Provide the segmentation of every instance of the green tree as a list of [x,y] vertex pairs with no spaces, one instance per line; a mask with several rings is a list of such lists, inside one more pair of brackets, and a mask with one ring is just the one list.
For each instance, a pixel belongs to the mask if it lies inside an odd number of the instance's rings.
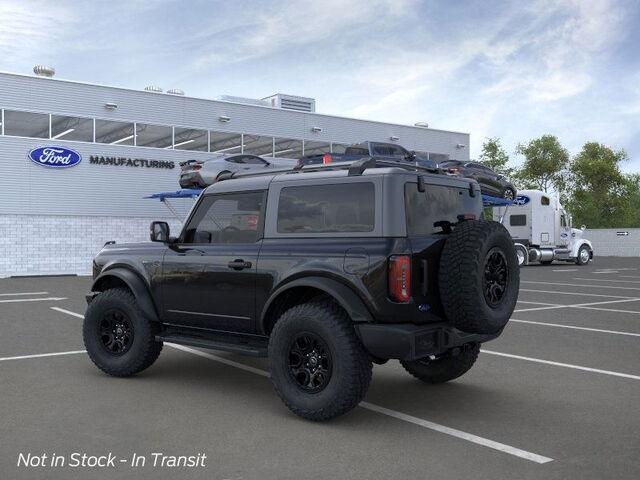
[[636,176],[625,176],[620,169],[620,163],[627,160],[627,155],[624,150],[615,151],[605,145],[595,142],[586,142],[579,154],[575,156],[570,166],[570,194],[567,206],[572,213],[576,225],[585,224],[593,228],[631,227],[638,225],[638,212],[637,208],[640,203],[640,178]]
[[507,165],[509,161],[509,156],[504,149],[499,138],[497,137],[487,137],[482,146],[482,152],[479,157],[479,161],[488,167],[500,174],[509,177],[513,176],[514,170]]
[[524,156],[525,160],[521,168],[516,172],[515,179],[519,187],[539,189],[547,192],[552,189],[559,193],[565,191],[566,183],[567,169],[569,162],[569,154],[554,135],[544,135],[539,138],[532,140],[525,144],[519,144],[516,149],[516,153]]

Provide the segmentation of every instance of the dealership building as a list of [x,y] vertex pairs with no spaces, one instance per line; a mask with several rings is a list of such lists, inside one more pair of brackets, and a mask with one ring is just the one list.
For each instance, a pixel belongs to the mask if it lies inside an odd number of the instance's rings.
[[207,160],[215,153],[242,153],[291,158],[317,153],[342,152],[347,145],[367,140],[396,143],[440,161],[446,159],[469,159],[469,134],[428,128],[425,124],[410,126],[361,120],[316,113],[314,99],[280,94],[262,99],[223,97],[215,100],[190,97],[176,89],[165,92],[156,87],[135,90],[52,78],[54,69],[35,67],[36,76],[0,73],[0,180],[2,187],[0,210],[0,277],[27,275],[86,274],[91,273],[91,259],[106,241],[135,242],[148,240],[148,225],[151,220],[167,220],[177,230],[193,200],[179,199],[174,202],[175,213],[171,213],[161,201],[143,198],[155,193],[178,190],[179,162],[191,159]]

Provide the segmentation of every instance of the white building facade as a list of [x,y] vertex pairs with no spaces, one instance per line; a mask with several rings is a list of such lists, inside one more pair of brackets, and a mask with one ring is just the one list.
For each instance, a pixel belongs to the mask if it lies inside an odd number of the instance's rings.
[[[182,224],[158,201],[143,198],[151,193],[178,190],[179,162],[191,159],[207,159],[214,153],[242,153],[291,158],[330,151],[341,153],[347,145],[367,140],[398,143],[408,149],[425,153],[437,161],[448,159],[469,160],[469,134],[346,118],[288,109],[315,107],[301,97],[269,97],[269,103],[203,99],[150,91],[127,89],[32,76],[0,73],[0,277],[30,275],[87,274],[91,273],[91,259],[106,241],[135,242],[148,240],[148,225],[151,220],[167,220],[175,230]],[[190,207],[192,200],[180,200],[174,204],[182,215]]]

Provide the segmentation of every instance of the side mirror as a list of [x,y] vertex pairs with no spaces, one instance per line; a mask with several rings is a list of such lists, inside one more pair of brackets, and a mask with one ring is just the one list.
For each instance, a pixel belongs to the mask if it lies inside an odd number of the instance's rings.
[[170,233],[170,229],[168,223],[163,221],[153,221],[150,225],[150,240],[153,242],[161,242],[165,243],[169,241]]
[[586,230],[586,225],[582,225],[581,228],[581,230],[584,230],[582,231]]

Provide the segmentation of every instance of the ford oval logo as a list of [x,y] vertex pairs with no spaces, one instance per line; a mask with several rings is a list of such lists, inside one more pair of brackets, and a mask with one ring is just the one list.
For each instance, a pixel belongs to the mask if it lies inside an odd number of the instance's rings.
[[524,195],[517,195],[515,201],[514,199],[514,204],[520,206],[525,205],[530,202],[530,198],[528,196]]
[[39,147],[34,149],[29,152],[28,156],[31,161],[42,166],[56,168],[66,168],[74,166],[80,163],[82,159],[81,155],[75,151],[67,148],[55,146],[49,146],[45,147]]

